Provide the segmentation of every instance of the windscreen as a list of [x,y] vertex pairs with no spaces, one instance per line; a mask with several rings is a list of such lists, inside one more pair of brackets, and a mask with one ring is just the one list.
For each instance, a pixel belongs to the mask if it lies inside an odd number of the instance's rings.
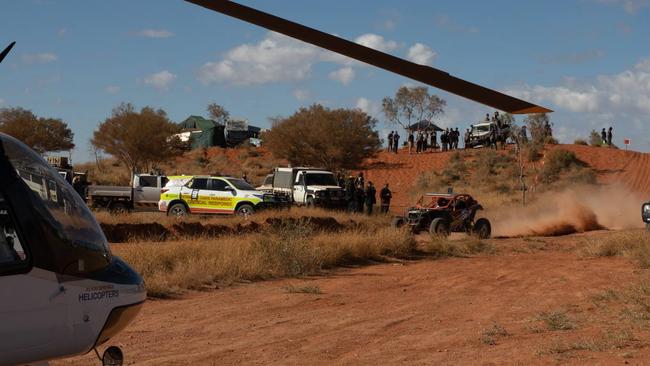
[[90,211],[81,198],[67,182],[37,154],[19,141],[9,136],[0,134],[0,141],[3,145],[5,153],[11,164],[25,184],[31,189],[32,193],[29,197],[12,197],[20,204],[31,205],[37,212],[51,233],[56,236],[52,241],[68,247],[60,250],[73,249],[69,252],[85,252],[78,258],[70,258],[76,265],[71,264],[70,273],[90,272],[102,269],[110,263],[110,253],[105,236]]
[[240,190],[248,190],[248,191],[252,190],[256,190],[256,188],[252,186],[248,183],[245,181],[241,179],[227,179],[227,181],[237,189]]
[[305,184],[308,186],[339,186],[333,174],[327,173],[306,173],[306,179]]
[[472,132],[475,133],[489,132],[490,128],[489,129],[489,125],[482,125],[478,126],[473,126]]

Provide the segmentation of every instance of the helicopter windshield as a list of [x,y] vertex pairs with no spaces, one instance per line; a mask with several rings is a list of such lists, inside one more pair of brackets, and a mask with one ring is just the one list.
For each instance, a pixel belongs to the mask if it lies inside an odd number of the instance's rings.
[[105,237],[94,217],[81,198],[65,180],[36,153],[13,138],[6,135],[0,134],[0,141],[4,148],[5,154],[23,182],[30,188],[33,194],[28,198],[48,229],[57,238],[53,242],[61,243],[68,248],[58,248],[71,255],[66,257],[63,253],[59,261],[63,268],[65,273],[77,273],[90,272],[102,269],[110,263],[110,251]]

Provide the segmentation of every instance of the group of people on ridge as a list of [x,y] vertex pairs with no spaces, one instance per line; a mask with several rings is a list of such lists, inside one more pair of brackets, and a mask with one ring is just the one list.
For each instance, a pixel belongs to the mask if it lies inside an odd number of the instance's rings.
[[610,126],[607,132],[606,132],[605,128],[602,129],[601,134],[602,144],[611,147],[612,145],[613,132],[613,128],[611,127]]

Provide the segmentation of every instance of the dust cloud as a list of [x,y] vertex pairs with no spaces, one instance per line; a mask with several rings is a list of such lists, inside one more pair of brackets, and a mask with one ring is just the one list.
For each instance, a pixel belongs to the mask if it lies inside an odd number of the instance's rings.
[[492,214],[493,228],[493,235],[497,237],[546,236],[556,236],[602,229],[615,230],[638,228],[643,227],[640,215],[641,204],[645,201],[643,197],[619,185],[607,186],[578,186],[558,192],[547,192],[538,196],[535,202],[525,207],[517,207],[506,210],[500,210]]

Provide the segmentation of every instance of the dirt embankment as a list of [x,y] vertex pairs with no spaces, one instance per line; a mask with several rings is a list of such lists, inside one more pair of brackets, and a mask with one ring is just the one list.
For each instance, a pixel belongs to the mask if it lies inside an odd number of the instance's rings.
[[544,194],[529,206],[516,208],[505,211],[493,213],[493,232],[495,236],[505,237],[528,236],[556,236],[602,229],[618,230],[625,229],[642,228],[642,223],[639,216],[640,207],[643,197],[617,184],[613,185],[596,187],[592,186],[580,186],[559,192],[549,192]]

